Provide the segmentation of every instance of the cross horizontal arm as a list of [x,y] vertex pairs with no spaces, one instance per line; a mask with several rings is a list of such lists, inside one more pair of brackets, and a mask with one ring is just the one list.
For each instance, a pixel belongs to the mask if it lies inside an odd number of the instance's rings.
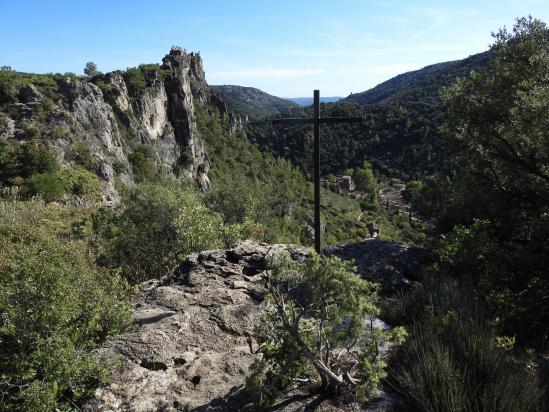
[[[317,119],[319,123],[327,124],[344,123],[356,123],[364,121],[362,117],[321,117]],[[284,118],[282,119],[273,119],[272,121],[274,125],[281,124],[288,125],[307,124],[311,124],[315,123],[315,118]]]

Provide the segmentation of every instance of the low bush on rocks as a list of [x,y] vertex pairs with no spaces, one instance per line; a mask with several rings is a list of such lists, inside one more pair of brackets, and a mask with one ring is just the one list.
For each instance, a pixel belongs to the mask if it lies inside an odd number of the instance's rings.
[[276,259],[267,281],[268,294],[265,317],[256,335],[262,357],[248,383],[248,390],[257,397],[256,402],[261,408],[270,405],[283,393],[294,390],[320,390],[325,394],[348,399],[367,399],[378,391],[381,380],[386,376],[384,354],[380,347],[390,342],[401,343],[406,333],[401,327],[386,332],[374,326],[373,319],[379,313],[378,302],[378,286],[359,277],[351,264],[336,257],[326,257],[315,255],[301,263],[297,263],[288,258]]
[[460,288],[454,279],[428,279],[421,285],[397,298],[389,299],[384,302],[383,317],[394,324],[406,325],[411,334],[405,343],[400,347],[392,363],[390,379],[395,389],[404,395],[412,405],[423,411],[507,411],[511,412],[543,410],[542,403],[543,390],[535,375],[535,368],[531,367],[529,371],[521,369],[509,354],[512,349],[513,337],[499,336],[495,326],[485,314],[478,299],[474,299],[471,293]]

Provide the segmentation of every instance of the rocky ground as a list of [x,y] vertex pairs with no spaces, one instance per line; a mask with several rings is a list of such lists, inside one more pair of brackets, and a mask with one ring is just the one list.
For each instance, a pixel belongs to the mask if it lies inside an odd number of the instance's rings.
[[[290,245],[269,245],[246,241],[229,250],[207,251],[192,255],[170,276],[140,284],[139,297],[135,300],[134,312],[137,325],[134,330],[110,340],[99,352],[104,361],[116,364],[112,383],[97,390],[95,399],[86,406],[87,411],[167,411],[186,410],[211,411],[253,410],[240,391],[257,356],[252,353],[253,342],[250,337],[260,317],[262,297],[265,291],[261,281],[269,256],[286,251],[295,259],[300,259],[308,253],[306,249]],[[376,271],[368,262],[378,254],[377,266],[389,273],[392,266],[399,273],[406,273],[406,264],[411,263],[410,269],[417,263],[414,259],[406,260],[407,248],[376,240],[370,240],[358,244],[341,246],[328,250],[343,257],[357,258],[358,267],[367,276]],[[348,405],[339,407],[318,396],[290,395],[273,408],[280,411],[315,410],[361,410],[380,411],[395,410],[395,400],[385,393],[368,405]]]

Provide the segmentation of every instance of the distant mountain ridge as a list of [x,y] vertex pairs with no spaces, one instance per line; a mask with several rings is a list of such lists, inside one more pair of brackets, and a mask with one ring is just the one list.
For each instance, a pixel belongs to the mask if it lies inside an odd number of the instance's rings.
[[[285,100],[288,100],[298,104],[300,106],[308,106],[313,104],[313,97],[293,97],[295,98],[286,97]],[[324,97],[320,96],[320,102],[323,103],[331,103],[336,102],[342,99],[342,97],[338,96],[330,96]]]
[[297,103],[271,95],[256,88],[233,85],[214,85],[209,87],[222,94],[230,110],[242,117],[248,116],[250,120],[256,119],[262,117],[282,113],[290,109],[299,107]]
[[396,76],[366,91],[350,95],[342,100],[344,102],[350,102],[362,105],[368,105],[382,103],[390,101],[395,102],[403,99],[409,101],[411,96],[416,96],[419,88],[422,95],[436,96],[441,88],[449,85],[458,77],[462,77],[468,75],[471,70],[481,67],[490,59],[490,51],[472,55],[464,59],[439,63],[430,65],[418,70],[407,72]]
[[[349,96],[334,103],[325,104],[322,109],[323,116],[361,116],[365,120],[360,124],[342,124],[325,127],[322,132],[321,146],[322,174],[341,174],[352,168],[361,166],[365,160],[370,161],[376,171],[388,177],[397,177],[403,180],[417,179],[441,168],[447,151],[442,139],[440,128],[447,116],[447,107],[441,92],[458,78],[468,76],[473,70],[482,71],[491,59],[491,52],[482,52],[461,60],[439,63],[397,76],[369,90]],[[310,146],[306,137],[310,127],[277,128],[268,122],[247,125],[247,137],[261,148],[276,156],[288,159],[305,173],[311,169],[310,158]],[[309,106],[291,109],[287,116],[294,117],[310,117],[313,109]]]

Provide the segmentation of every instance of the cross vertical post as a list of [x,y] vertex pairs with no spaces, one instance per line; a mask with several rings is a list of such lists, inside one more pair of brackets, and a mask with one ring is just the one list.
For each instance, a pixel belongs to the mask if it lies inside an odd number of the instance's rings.
[[320,254],[321,246],[321,235],[320,237],[321,229],[320,204],[320,101],[319,90],[314,90],[314,172],[313,174],[314,182],[314,234],[315,248],[316,252]]
[[272,121],[274,125],[283,124],[294,125],[313,124],[314,128],[314,143],[313,166],[314,194],[314,235],[315,249],[317,253],[321,254],[321,218],[320,211],[321,207],[320,200],[320,123],[332,124],[341,123],[357,123],[363,121],[362,117],[320,117],[320,95],[319,90],[314,90],[314,96],[313,105],[314,113],[313,118],[279,118]]

